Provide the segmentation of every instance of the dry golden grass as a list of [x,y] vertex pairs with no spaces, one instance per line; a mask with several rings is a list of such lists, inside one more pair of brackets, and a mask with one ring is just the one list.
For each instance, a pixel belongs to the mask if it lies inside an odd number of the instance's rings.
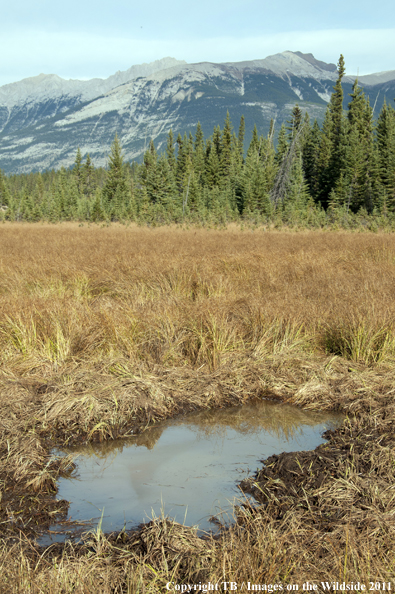
[[[0,587],[5,592],[158,592],[169,581],[213,581],[294,582],[310,578],[390,580],[395,564],[390,542],[394,528],[393,454],[395,327],[395,239],[394,235],[315,231],[297,232],[147,228],[117,226],[95,227],[3,224],[0,228],[0,412],[0,523],[4,533]],[[352,423],[330,441],[331,452],[344,452],[344,464],[336,465],[330,455],[323,471],[323,484],[316,485],[306,469],[297,478],[307,497],[285,486],[280,499],[271,486],[273,478],[262,474],[254,481],[266,504],[256,512],[241,510],[238,525],[218,540],[200,541],[191,531],[159,520],[124,542],[98,535],[95,547],[69,548],[40,555],[25,541],[12,542],[19,530],[29,535],[49,524],[55,514],[65,512],[65,506],[51,498],[58,474],[67,472],[70,462],[51,460],[50,447],[75,441],[107,439],[137,431],[157,421],[185,411],[241,403],[251,397],[271,395],[308,408],[341,410],[350,415]],[[281,460],[273,462],[274,476],[294,476],[295,456],[284,471]],[[168,529],[174,531],[182,546],[169,541]],[[334,502],[343,501],[341,509],[351,512],[336,514]]]

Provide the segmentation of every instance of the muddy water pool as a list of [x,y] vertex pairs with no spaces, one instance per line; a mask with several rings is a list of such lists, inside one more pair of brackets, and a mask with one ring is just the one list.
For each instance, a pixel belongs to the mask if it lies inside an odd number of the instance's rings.
[[[84,530],[94,529],[101,521],[101,529],[105,532],[128,529],[163,513],[186,525],[198,525],[201,530],[213,530],[212,516],[218,516],[223,521],[232,521],[232,510],[236,498],[243,497],[237,485],[242,480],[256,471],[260,461],[273,454],[288,451],[311,450],[324,441],[321,434],[326,430],[337,426],[342,422],[340,415],[304,411],[295,407],[263,400],[238,407],[193,413],[148,429],[142,435],[115,441],[69,449],[64,453],[76,455],[76,468],[71,477],[59,479],[58,498],[70,501],[69,520],[85,522]],[[39,540],[44,545],[70,537],[70,526],[58,524],[51,527],[51,532]]]

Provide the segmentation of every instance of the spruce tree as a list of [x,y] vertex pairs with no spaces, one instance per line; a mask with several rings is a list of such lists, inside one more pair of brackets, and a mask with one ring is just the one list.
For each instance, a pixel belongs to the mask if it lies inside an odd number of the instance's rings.
[[9,206],[10,200],[10,195],[7,183],[6,178],[2,171],[0,169],[0,207],[4,207],[4,211]]
[[348,111],[347,116],[350,126],[356,126],[359,134],[363,134],[364,130],[363,129],[364,111],[365,113],[366,103],[365,96],[363,90],[359,87],[358,82],[358,78],[356,78],[353,84],[352,91],[353,92],[348,95],[352,98],[348,105]]
[[226,116],[224,128],[221,135],[220,146],[220,170],[221,184],[222,186],[227,185],[232,166],[232,125],[230,119],[229,110]]
[[302,160],[302,153],[299,149],[293,161],[292,167],[287,186],[287,188],[283,202],[283,209],[288,212],[288,222],[292,222],[294,217],[299,221],[303,218],[303,212],[306,208],[310,197],[304,174]]
[[344,95],[342,85],[342,80],[345,74],[345,63],[343,55],[340,55],[337,67],[338,77],[329,104],[329,110],[331,117],[331,133],[334,149],[334,153],[336,153],[340,140],[343,121],[343,99]]
[[80,149],[80,147],[78,147],[76,157],[74,163],[73,170],[73,174],[75,177],[77,185],[77,190],[79,195],[83,194],[82,193],[82,180],[83,176],[82,169],[82,157]]
[[345,138],[344,133],[345,119],[343,111],[343,101],[344,95],[342,85],[342,80],[345,74],[345,64],[343,55],[340,55],[337,67],[338,71],[338,77],[328,106],[330,118],[330,124],[327,131],[323,130],[323,134],[328,134],[331,145],[331,155],[327,170],[324,174],[325,182],[322,187],[321,200],[325,207],[328,201],[328,197],[331,190],[336,184],[338,178],[344,166],[344,157],[345,151],[343,143]]
[[204,137],[202,129],[200,122],[198,122],[196,130],[194,146],[194,158],[193,167],[200,185],[204,184],[205,160],[205,148]]
[[377,125],[377,143],[378,171],[380,182],[391,210],[395,210],[395,111],[385,100],[379,115]]
[[95,188],[94,179],[94,167],[91,160],[89,153],[88,153],[84,164],[82,168],[82,188],[83,194],[87,196],[91,196]]
[[286,121],[289,125],[285,128],[288,130],[288,136],[290,143],[296,135],[302,125],[303,113],[297,102],[292,110],[291,115],[291,119]]
[[316,162],[318,177],[317,187],[318,185],[317,199],[325,209],[327,207],[329,194],[336,183],[333,179],[332,175],[333,153],[332,130],[332,123],[330,110],[328,106],[325,116],[322,129]]
[[319,178],[318,157],[321,139],[321,132],[317,120],[315,119],[312,127],[307,132],[306,140],[303,147],[303,167],[310,194],[314,199],[318,199],[319,187]]
[[167,139],[166,151],[166,155],[169,167],[173,174],[174,176],[176,172],[176,164],[177,164],[175,155],[174,138],[173,132],[171,128],[170,128]]
[[280,165],[288,151],[289,147],[287,139],[287,136],[285,124],[283,123],[280,128],[277,144],[276,159],[277,164]]
[[160,205],[166,209],[171,209],[175,196],[175,181],[166,156],[162,154],[154,165],[150,167],[145,185],[146,185],[147,194],[151,203]]
[[102,192],[98,189],[95,194],[90,214],[90,220],[93,222],[97,222],[101,221],[105,219],[105,212],[102,203]]
[[221,160],[221,136],[222,136],[220,127],[219,125],[214,128],[214,129],[212,137],[212,144],[217,154],[218,159]]
[[343,165],[341,170],[344,174],[345,180],[349,182],[350,186],[349,190],[350,198],[348,202],[354,211],[364,207],[369,213],[377,206],[379,197],[379,176],[377,158],[374,143],[373,116],[369,101],[365,96],[356,79],[354,83],[348,108],[347,126],[343,125],[343,134],[345,138],[340,144],[342,151],[342,161]]
[[184,140],[179,133],[176,141],[178,148],[177,157],[176,174],[176,178],[177,190],[180,196],[183,194],[184,188],[185,180],[187,176],[187,158],[188,152],[186,135],[184,135]]
[[241,163],[243,162],[244,156],[244,147],[245,127],[245,120],[244,115],[242,115],[240,121],[238,133],[238,146],[240,157]]
[[111,151],[109,156],[107,177],[102,190],[103,200],[106,211],[111,219],[115,215],[115,202],[114,200],[116,193],[118,204],[120,201],[125,202],[127,198],[128,191],[121,147],[117,133],[111,146]]

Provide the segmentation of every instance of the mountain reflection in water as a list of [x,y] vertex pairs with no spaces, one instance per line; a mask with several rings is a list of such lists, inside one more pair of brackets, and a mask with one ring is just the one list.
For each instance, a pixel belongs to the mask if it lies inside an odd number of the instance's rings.
[[[178,521],[199,525],[201,529],[211,529],[209,518],[224,509],[231,511],[234,498],[241,496],[236,484],[248,475],[254,473],[261,460],[275,453],[313,449],[323,441],[321,435],[325,430],[340,425],[340,415],[312,412],[269,401],[256,401],[239,407],[202,411],[162,423],[134,437],[97,444],[91,444],[66,450],[76,456],[77,469],[72,478],[60,479],[58,496],[71,501],[69,515],[72,520],[93,520],[91,527],[95,526],[103,510],[102,530],[107,531],[127,529],[156,514],[164,512]],[[55,526],[55,531],[61,532],[53,539],[64,540],[61,526]]]

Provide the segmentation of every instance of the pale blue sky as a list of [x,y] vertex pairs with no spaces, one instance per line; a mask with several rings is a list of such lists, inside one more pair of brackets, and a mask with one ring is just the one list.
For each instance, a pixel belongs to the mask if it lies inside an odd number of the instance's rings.
[[190,62],[209,61],[215,62],[259,59],[284,50],[311,52],[319,59],[336,63],[341,52],[345,56],[347,72],[364,74],[395,69],[395,1],[381,0],[375,4],[365,1],[330,0],[325,3],[307,0],[284,0],[279,2],[263,0],[203,0],[189,4],[181,0],[141,2],[115,0],[111,3],[89,0],[71,0],[67,2],[54,0],[17,0],[2,6],[0,25],[0,85],[42,73],[55,73],[66,78],[79,78],[106,77],[118,70],[124,70],[133,65],[170,56]]

